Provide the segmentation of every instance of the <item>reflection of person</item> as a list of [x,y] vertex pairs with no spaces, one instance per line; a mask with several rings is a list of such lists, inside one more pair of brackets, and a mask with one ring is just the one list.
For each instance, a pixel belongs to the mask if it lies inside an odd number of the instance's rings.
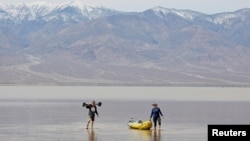
[[158,130],[158,132],[155,130],[151,132],[154,132],[152,133],[153,135],[153,141],[161,141],[161,130]]
[[95,119],[95,113],[98,117],[98,114],[97,109],[95,101],[92,101],[92,104],[88,104],[87,103],[86,108],[89,109],[89,120],[88,120],[86,128],[88,129],[89,125],[90,124],[91,124],[91,128],[93,128],[93,126]]
[[95,141],[96,140],[94,130],[92,129],[91,128],[89,132],[89,128],[87,131],[88,131],[88,141]]
[[159,128],[160,130],[161,124],[161,115],[163,118],[163,115],[160,109],[156,103],[154,103],[153,105],[152,103],[153,109],[151,110],[150,121],[152,117],[153,119],[154,129],[156,129],[157,123],[158,121]]

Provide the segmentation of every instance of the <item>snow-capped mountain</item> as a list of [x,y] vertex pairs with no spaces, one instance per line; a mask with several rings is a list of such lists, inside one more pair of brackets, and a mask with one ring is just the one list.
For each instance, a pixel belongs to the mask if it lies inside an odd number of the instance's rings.
[[225,25],[231,25],[233,21],[237,20],[238,23],[239,21],[243,22],[249,19],[250,15],[249,17],[250,9],[246,8],[245,9],[241,9],[233,12],[228,12],[216,14],[212,15],[207,18],[207,20],[212,22],[216,24]]
[[177,15],[187,20],[190,20],[191,21],[198,17],[205,15],[205,14],[199,12],[188,10],[171,9],[164,8],[164,7],[159,6],[154,8],[153,8],[146,11],[147,13],[147,11],[151,11],[158,16],[162,18],[165,18],[168,14],[172,14]]
[[167,15],[171,14],[176,15],[190,21],[193,21],[197,19],[202,19],[205,21],[211,22],[211,23],[223,25],[223,24],[227,25],[231,24],[232,20],[236,19],[241,21],[244,22],[244,21],[249,19],[249,17],[250,9],[248,8],[238,10],[233,12],[229,12],[214,14],[210,15],[203,13],[195,11],[189,10],[171,9],[166,8],[162,7],[159,6],[148,10],[145,12],[152,12],[156,15],[163,19],[166,18]]
[[190,10],[170,9],[159,6],[145,11],[136,13],[136,12],[131,13],[119,11],[99,6],[89,5],[86,4],[81,1],[73,1],[66,3],[62,4],[58,4],[43,2],[24,3],[8,4],[0,4],[0,21],[5,22],[12,22],[17,23],[29,21],[43,20],[48,22],[49,21],[53,21],[60,20],[64,22],[71,21],[79,22],[87,20],[96,19],[102,17],[120,14],[139,14],[152,12],[159,17],[164,19],[167,15],[171,14],[176,15],[184,19],[191,21],[202,18],[207,21],[217,24],[230,24],[230,20],[235,18],[239,18],[244,21],[244,19],[248,18],[249,9],[244,9],[233,12],[222,13],[211,15],[209,15],[195,11]]
[[78,1],[69,2],[69,3],[61,4],[55,4],[43,2],[37,2],[25,4],[26,3],[8,4],[1,4],[0,7],[0,17],[1,21],[11,21],[15,23],[25,22],[28,21],[43,20],[49,22],[47,21],[61,20],[65,22],[68,21],[82,21],[86,20],[95,19],[104,16],[108,16],[120,13],[122,12],[102,7],[99,7],[91,5],[87,5],[82,2]]
[[170,9],[162,7],[156,7],[140,12],[123,12],[102,7],[87,5],[78,1],[61,4],[52,4],[41,2],[31,3],[27,4],[23,3],[4,5],[0,5],[0,84],[23,84],[84,85],[144,85],[171,86],[175,85],[182,86],[212,86],[216,85],[223,86],[250,86],[250,41],[250,12],[249,8],[241,9],[237,11],[213,14],[210,15],[190,10]]

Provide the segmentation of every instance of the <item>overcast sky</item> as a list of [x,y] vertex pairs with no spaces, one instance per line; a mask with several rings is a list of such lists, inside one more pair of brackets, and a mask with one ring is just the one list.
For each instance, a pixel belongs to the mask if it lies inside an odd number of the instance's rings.
[[[211,14],[223,12],[229,12],[237,10],[243,8],[250,8],[250,0],[77,0],[83,2],[87,4],[94,5],[102,6],[113,9],[118,10],[132,12],[141,12],[148,9],[152,8],[156,6],[162,6],[167,8],[186,9],[197,11],[209,14]],[[0,3],[18,3],[22,2],[27,3],[31,2],[44,1],[52,3],[64,3],[72,1],[73,0],[0,0]]]

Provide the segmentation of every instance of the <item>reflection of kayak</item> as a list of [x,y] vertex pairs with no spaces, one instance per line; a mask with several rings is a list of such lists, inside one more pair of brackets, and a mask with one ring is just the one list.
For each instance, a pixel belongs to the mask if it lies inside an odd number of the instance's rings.
[[152,122],[149,120],[145,121],[139,120],[136,121],[132,119],[130,121],[129,119],[128,125],[130,128],[144,130],[150,130],[150,129],[152,126]]

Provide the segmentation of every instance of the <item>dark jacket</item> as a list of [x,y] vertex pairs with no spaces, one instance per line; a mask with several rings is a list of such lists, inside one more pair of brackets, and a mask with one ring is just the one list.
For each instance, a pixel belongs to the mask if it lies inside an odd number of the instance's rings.
[[156,118],[160,117],[160,115],[163,116],[163,115],[159,107],[154,107],[151,112],[150,118],[153,118],[151,117]]
[[90,104],[86,105],[86,108],[89,109],[89,116],[94,117],[96,113],[97,116],[98,114],[97,107],[92,105],[93,104]]

